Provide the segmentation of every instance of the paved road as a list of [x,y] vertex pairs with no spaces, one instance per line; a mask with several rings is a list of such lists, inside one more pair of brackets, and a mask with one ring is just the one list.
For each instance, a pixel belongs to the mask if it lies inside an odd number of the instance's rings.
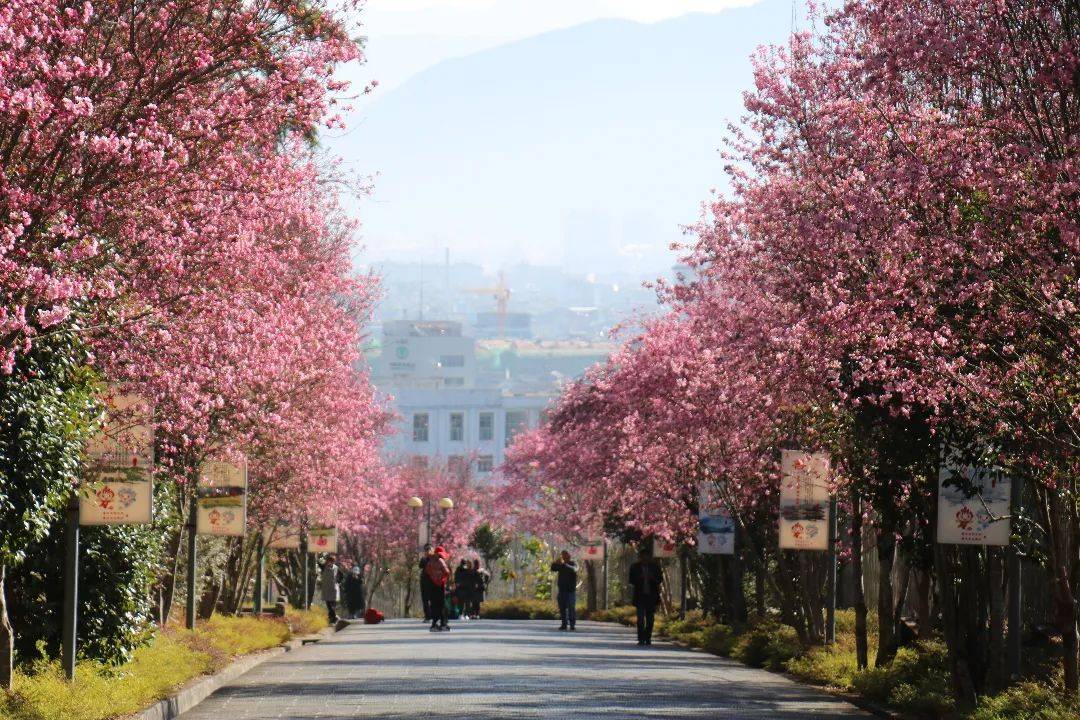
[[456,622],[451,633],[431,634],[420,621],[394,621],[378,626],[355,625],[322,642],[263,664],[182,716],[180,720],[347,719],[357,718],[486,720],[495,718],[608,719],[658,718],[841,719],[871,717],[845,703],[771,673],[659,642],[650,647],[638,647],[631,630],[606,624],[580,623],[575,634],[558,632],[552,623],[519,621]]

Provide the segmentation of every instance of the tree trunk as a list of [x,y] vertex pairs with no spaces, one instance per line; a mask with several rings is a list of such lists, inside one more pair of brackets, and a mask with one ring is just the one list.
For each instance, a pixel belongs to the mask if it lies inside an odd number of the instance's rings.
[[927,570],[916,568],[914,572],[915,596],[914,600],[917,625],[917,635],[920,640],[932,638],[933,630],[932,591],[932,580],[931,575]]
[[864,669],[868,667],[867,607],[863,583],[862,550],[862,503],[861,494],[853,489],[852,495],[851,544],[851,565],[853,578],[852,583],[854,598],[856,649],[858,669]]
[[14,651],[14,634],[8,618],[5,581],[6,577],[6,564],[0,564],[0,690],[10,691],[12,686]]
[[586,581],[587,603],[586,608],[589,613],[594,613],[597,609],[598,604],[597,595],[598,581],[596,567],[596,563],[592,561],[585,561],[584,563],[586,570]]
[[755,588],[755,600],[756,612],[759,619],[764,618],[767,610],[766,589],[765,570],[759,562],[755,562],[754,572]]
[[875,667],[881,667],[889,663],[895,655],[896,648],[893,618],[893,601],[894,593],[891,578],[896,546],[894,531],[891,527],[878,526],[876,547],[879,567],[878,612],[878,647],[875,662]]
[[[158,587],[157,622],[159,626],[165,626],[168,622],[175,597],[177,576],[179,571],[179,557],[186,525],[181,523],[170,530],[170,534],[166,544],[166,555],[167,571],[159,581]],[[186,517],[181,509],[181,517]]]

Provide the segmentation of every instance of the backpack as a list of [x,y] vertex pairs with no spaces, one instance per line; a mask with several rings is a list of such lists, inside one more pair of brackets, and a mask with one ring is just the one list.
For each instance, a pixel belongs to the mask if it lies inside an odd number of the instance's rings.
[[428,578],[437,586],[443,586],[449,573],[443,569],[443,565],[438,558],[431,558],[425,565],[425,572]]

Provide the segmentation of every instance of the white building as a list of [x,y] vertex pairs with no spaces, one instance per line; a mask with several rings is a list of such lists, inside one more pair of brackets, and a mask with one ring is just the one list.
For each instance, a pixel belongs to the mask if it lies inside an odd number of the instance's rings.
[[372,377],[378,389],[392,395],[399,418],[398,431],[387,439],[386,451],[389,456],[415,462],[458,464],[468,462],[476,475],[485,476],[502,463],[505,450],[517,434],[539,426],[551,398],[547,393],[512,394],[498,387],[478,387],[474,339],[462,335],[460,322],[393,321],[385,324],[381,355],[372,360]]

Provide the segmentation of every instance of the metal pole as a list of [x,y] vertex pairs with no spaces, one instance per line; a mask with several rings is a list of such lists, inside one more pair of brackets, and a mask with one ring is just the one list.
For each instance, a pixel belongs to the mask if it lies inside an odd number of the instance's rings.
[[828,564],[827,577],[826,619],[825,636],[825,643],[830,644],[835,643],[835,622],[837,579],[837,563],[836,552],[837,530],[837,504],[835,496],[831,496],[829,506],[827,560]]
[[197,510],[197,498],[193,491],[189,496],[190,507],[187,528],[188,534],[186,579],[187,580],[186,617],[186,628],[192,631],[195,627],[196,621],[196,607],[197,589],[196,566],[197,555],[196,536]]
[[[1008,674],[1011,681],[1020,677],[1022,628],[1022,597],[1021,578],[1022,572],[1019,542],[1012,542],[1009,547],[1007,559],[1008,581],[1008,632],[1006,657]],[[1022,506],[1022,482],[1020,478],[1013,478],[1011,485],[1011,500],[1012,532],[1017,534],[1017,522]]]
[[80,534],[79,519],[79,496],[77,490],[69,500],[67,512],[67,524],[64,578],[64,594],[62,624],[62,663],[66,679],[70,681],[74,679],[77,644],[78,594],[78,577],[79,565],[78,561]]
[[256,570],[254,595],[253,602],[253,611],[256,617],[261,615],[263,608],[263,583],[265,556],[262,538],[258,542],[258,554]]
[[300,554],[301,552],[302,574],[302,592],[299,605],[303,610],[309,608],[308,599],[309,571],[309,552],[306,537],[302,539]]
[[684,621],[686,617],[688,595],[687,591],[688,569],[686,550],[682,549],[679,554],[680,572],[680,595],[679,618]]
[[606,538],[604,540],[603,574],[603,594],[602,599],[603,609],[607,610],[609,606],[609,565],[608,552],[609,548]]

